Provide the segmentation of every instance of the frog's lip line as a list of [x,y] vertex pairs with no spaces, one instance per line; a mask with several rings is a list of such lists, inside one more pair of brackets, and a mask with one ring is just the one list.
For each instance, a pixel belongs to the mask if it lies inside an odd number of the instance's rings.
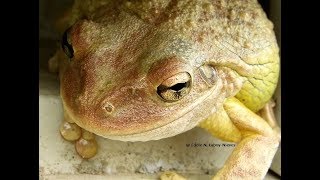
[[[151,132],[157,129],[162,128],[172,123],[181,118],[185,115],[192,111],[192,110],[196,108],[199,103],[196,104],[192,106],[194,107],[190,109],[184,113],[180,116],[169,122],[168,123],[161,126],[159,126],[155,128],[140,132],[136,133],[127,134],[121,135],[101,135],[97,134],[92,131],[90,131],[97,135],[103,137],[111,139],[114,138],[125,138],[129,136],[136,136],[141,135],[145,133]],[[78,118],[73,112],[69,110],[68,106],[64,106],[64,107],[67,111],[69,116],[73,118],[71,119],[80,119],[82,118]],[[208,97],[209,97],[217,90],[218,86],[215,86],[217,87],[211,89],[208,93],[208,95],[203,98],[201,102],[205,101]],[[81,123],[78,124],[77,122],[77,125],[84,129],[88,129],[88,127],[84,127]],[[220,78],[216,83],[222,85]],[[198,101],[200,101],[199,98]]]

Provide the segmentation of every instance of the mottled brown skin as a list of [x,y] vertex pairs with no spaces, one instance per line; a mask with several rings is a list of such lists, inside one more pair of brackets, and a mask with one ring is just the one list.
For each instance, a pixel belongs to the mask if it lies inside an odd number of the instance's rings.
[[[273,149],[276,149],[279,139],[275,138],[270,127],[260,117],[253,114],[262,108],[269,101],[277,84],[279,65],[278,48],[273,30],[273,25],[268,19],[258,3],[254,0],[234,0],[198,1],[194,0],[128,1],[76,1],[70,14],[70,18],[64,18],[60,25],[61,30],[70,27],[68,34],[68,39],[74,51],[71,60],[60,50],[49,64],[54,68],[54,61],[59,60],[59,71],[61,83],[61,96],[65,111],[72,120],[82,128],[100,136],[123,141],[145,141],[159,139],[177,135],[190,129],[202,122],[200,126],[224,140],[242,143],[245,137],[255,137],[255,133],[259,135],[257,142],[263,137],[272,137],[270,142],[275,142]],[[182,98],[176,101],[169,101],[163,98],[156,92],[159,85],[181,83],[190,77],[190,85],[184,93]],[[262,171],[258,170],[259,177],[263,177],[273,157],[273,150],[268,155]],[[243,113],[250,120],[234,120]],[[241,154],[246,147],[249,154],[251,146],[246,146],[252,142],[240,147]],[[179,96],[169,93],[166,98],[176,98]],[[221,129],[212,127],[222,122]],[[221,170],[220,177],[229,177],[222,173],[226,170]],[[239,106],[240,113],[232,111]],[[234,173],[230,179],[241,176]],[[229,169],[226,174],[232,174]],[[234,97],[239,100],[234,101]]]

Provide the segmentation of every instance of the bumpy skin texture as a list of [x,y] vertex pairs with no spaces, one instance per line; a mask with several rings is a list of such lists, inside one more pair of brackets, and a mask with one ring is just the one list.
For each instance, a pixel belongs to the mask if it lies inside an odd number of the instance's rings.
[[[58,60],[61,85],[61,95],[65,111],[74,122],[81,127],[100,136],[123,141],[148,141],[173,136],[199,125],[221,139],[239,143],[223,169],[214,178],[263,178],[270,164],[280,139],[268,124],[256,114],[270,99],[277,84],[279,69],[279,55],[272,24],[268,19],[256,0],[216,0],[212,1],[200,0],[147,0],[125,1],[89,0],[87,1],[76,1],[68,16],[60,21],[60,29],[70,28],[68,32],[68,41],[74,50],[72,59],[67,58],[60,49],[50,64],[54,68],[54,61]],[[157,93],[160,85],[172,85],[189,81],[179,100],[171,101],[166,100]],[[179,97],[171,92],[163,95],[170,99]],[[248,165],[248,161],[255,161],[254,165]]]

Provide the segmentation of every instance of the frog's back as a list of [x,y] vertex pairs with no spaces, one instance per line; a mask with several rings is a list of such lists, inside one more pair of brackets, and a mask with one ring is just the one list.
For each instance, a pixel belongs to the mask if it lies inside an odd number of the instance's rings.
[[73,10],[73,15],[70,19],[68,26],[72,25],[77,19],[84,17],[93,20],[100,17],[104,9],[111,8],[114,13],[123,11],[133,15],[160,31],[160,30],[173,32],[178,36],[184,37],[194,44],[201,52],[205,53],[207,58],[201,63],[208,63],[215,66],[224,67],[234,72],[244,80],[243,86],[235,96],[241,101],[251,110],[256,111],[263,107],[266,102],[270,99],[276,87],[279,73],[279,61],[278,48],[273,30],[273,25],[267,18],[261,7],[256,0],[204,0],[200,1],[194,0],[159,0],[155,1],[143,0],[130,1],[118,0],[98,0],[82,1],[76,1]]

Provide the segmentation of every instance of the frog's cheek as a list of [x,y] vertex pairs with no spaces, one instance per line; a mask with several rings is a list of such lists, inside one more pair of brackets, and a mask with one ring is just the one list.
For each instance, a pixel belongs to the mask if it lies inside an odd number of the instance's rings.
[[[208,116],[216,111],[217,107],[223,103],[224,99],[224,94],[221,94],[222,85],[220,82],[216,84],[218,87],[214,89],[206,96],[200,97],[204,99],[199,99],[200,103],[190,105],[186,112],[182,112],[183,106],[184,105],[180,105],[182,111],[172,111],[170,116],[161,116],[160,112],[155,119],[148,119],[147,123],[154,128],[145,128],[143,124],[134,128],[140,129],[141,131],[134,133],[128,134],[124,133],[114,134],[107,134],[101,135],[107,138],[116,140],[127,141],[141,141],[156,140],[164,138],[171,137],[189,130],[197,126],[199,122],[200,122]],[[167,123],[159,124],[163,121],[168,119],[172,119]],[[119,127],[129,125],[124,123],[125,124],[118,124]],[[145,115],[141,114],[135,117],[143,116]],[[130,121],[134,121],[132,118]],[[159,121],[156,120],[157,117]]]

